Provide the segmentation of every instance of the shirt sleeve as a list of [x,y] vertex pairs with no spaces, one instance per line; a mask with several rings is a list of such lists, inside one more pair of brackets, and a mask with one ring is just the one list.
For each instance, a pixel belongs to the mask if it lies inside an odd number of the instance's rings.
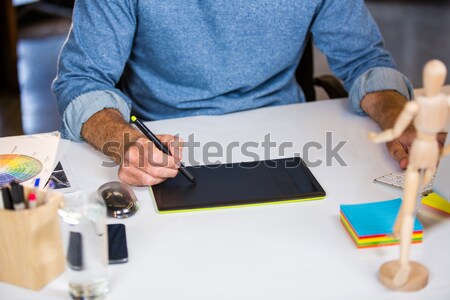
[[100,90],[98,91],[89,92],[79,96],[70,102],[64,112],[62,120],[63,124],[61,132],[63,137],[64,138],[79,142],[83,140],[81,136],[81,129],[84,123],[95,113],[105,108],[113,108],[118,110],[122,115],[125,120],[129,119],[130,113],[130,107],[124,99],[112,91],[106,90]]
[[336,76],[343,80],[345,88],[349,93],[350,102],[353,109],[359,114],[363,114],[360,104],[361,99],[368,93],[386,90],[395,90],[409,99],[412,97],[412,86],[409,80],[397,70],[390,53],[384,47],[384,42],[376,24],[366,7],[363,0],[323,0],[316,10],[311,30],[315,44],[326,56],[331,69]]
[[413,87],[410,81],[402,74],[395,69],[382,67],[377,67],[369,70],[357,78],[353,85],[349,95],[349,101],[352,108],[355,112],[361,115],[366,115],[364,111],[361,108],[360,104],[363,97],[370,93],[389,90],[398,92],[410,101],[413,97]]
[[125,119],[129,118],[131,106],[131,101],[123,92],[116,88],[122,74],[131,51],[136,25],[135,4],[130,0],[77,0],[75,4],[73,13],[72,26],[67,39],[62,48],[58,63],[57,75],[52,85],[52,90],[57,100],[59,110],[63,120],[62,129],[62,137],[77,141],[82,141],[81,132],[82,125],[94,114],[104,108],[114,108],[119,110]]

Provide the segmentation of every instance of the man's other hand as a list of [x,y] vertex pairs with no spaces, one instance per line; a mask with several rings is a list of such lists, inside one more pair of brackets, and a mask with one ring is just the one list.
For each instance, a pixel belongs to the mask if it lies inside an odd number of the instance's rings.
[[[378,123],[382,130],[393,128],[397,118],[400,114],[407,101],[402,95],[394,91],[381,91],[383,92],[372,93],[365,96],[362,101],[361,104],[362,109],[373,119]],[[389,153],[398,163],[401,169],[406,169],[408,165],[408,156],[412,143],[416,136],[416,132],[414,126],[411,124],[402,134],[401,136],[386,144]],[[438,136],[439,145],[442,147],[445,141],[446,134],[441,132]]]
[[412,143],[416,136],[416,132],[413,126],[409,126],[402,134],[401,136],[397,138],[392,141],[386,143],[386,146],[390,155],[397,161],[401,169],[405,170],[408,165],[408,160],[409,150],[411,147]]

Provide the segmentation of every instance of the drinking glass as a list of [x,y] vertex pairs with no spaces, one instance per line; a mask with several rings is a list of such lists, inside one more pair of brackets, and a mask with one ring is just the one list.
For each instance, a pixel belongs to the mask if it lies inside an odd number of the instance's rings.
[[103,201],[94,196],[89,196],[82,192],[77,192],[65,196],[65,200],[58,212],[61,218],[63,242],[66,256],[66,271],[69,283],[69,293],[73,299],[103,299],[108,292],[108,279],[107,275],[108,257],[108,242],[106,222],[106,207]]

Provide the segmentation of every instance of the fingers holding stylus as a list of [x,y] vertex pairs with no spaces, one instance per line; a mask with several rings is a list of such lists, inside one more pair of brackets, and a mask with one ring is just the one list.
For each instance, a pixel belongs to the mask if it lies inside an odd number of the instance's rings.
[[[160,183],[169,178],[175,177],[178,173],[179,161],[173,156],[168,155],[156,148],[154,144],[147,139],[143,137],[140,138],[127,149],[125,153],[124,158],[119,170],[119,179],[129,184],[141,186],[154,185]],[[161,136],[161,138],[169,142],[175,140],[174,136],[166,135]],[[173,146],[171,150],[179,156],[182,148],[176,150]]]
[[165,134],[161,134],[163,135],[157,135],[157,136],[162,143],[166,145],[170,151],[171,155],[177,159],[175,160],[181,161],[182,159],[182,152],[184,144],[184,140],[177,135],[173,136],[174,135]]

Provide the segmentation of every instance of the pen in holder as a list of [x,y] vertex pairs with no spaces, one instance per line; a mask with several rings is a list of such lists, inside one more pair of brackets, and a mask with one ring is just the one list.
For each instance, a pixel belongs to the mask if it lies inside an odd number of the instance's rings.
[[[60,275],[64,270],[64,262],[59,219],[57,212],[60,203],[63,199],[62,194],[52,192],[49,198],[45,191],[39,191],[37,197],[37,206],[34,208],[16,211],[14,210],[0,210],[0,281],[20,286],[34,290],[38,290],[45,286],[48,282]],[[33,189],[25,187],[25,199],[28,199],[28,195]]]

